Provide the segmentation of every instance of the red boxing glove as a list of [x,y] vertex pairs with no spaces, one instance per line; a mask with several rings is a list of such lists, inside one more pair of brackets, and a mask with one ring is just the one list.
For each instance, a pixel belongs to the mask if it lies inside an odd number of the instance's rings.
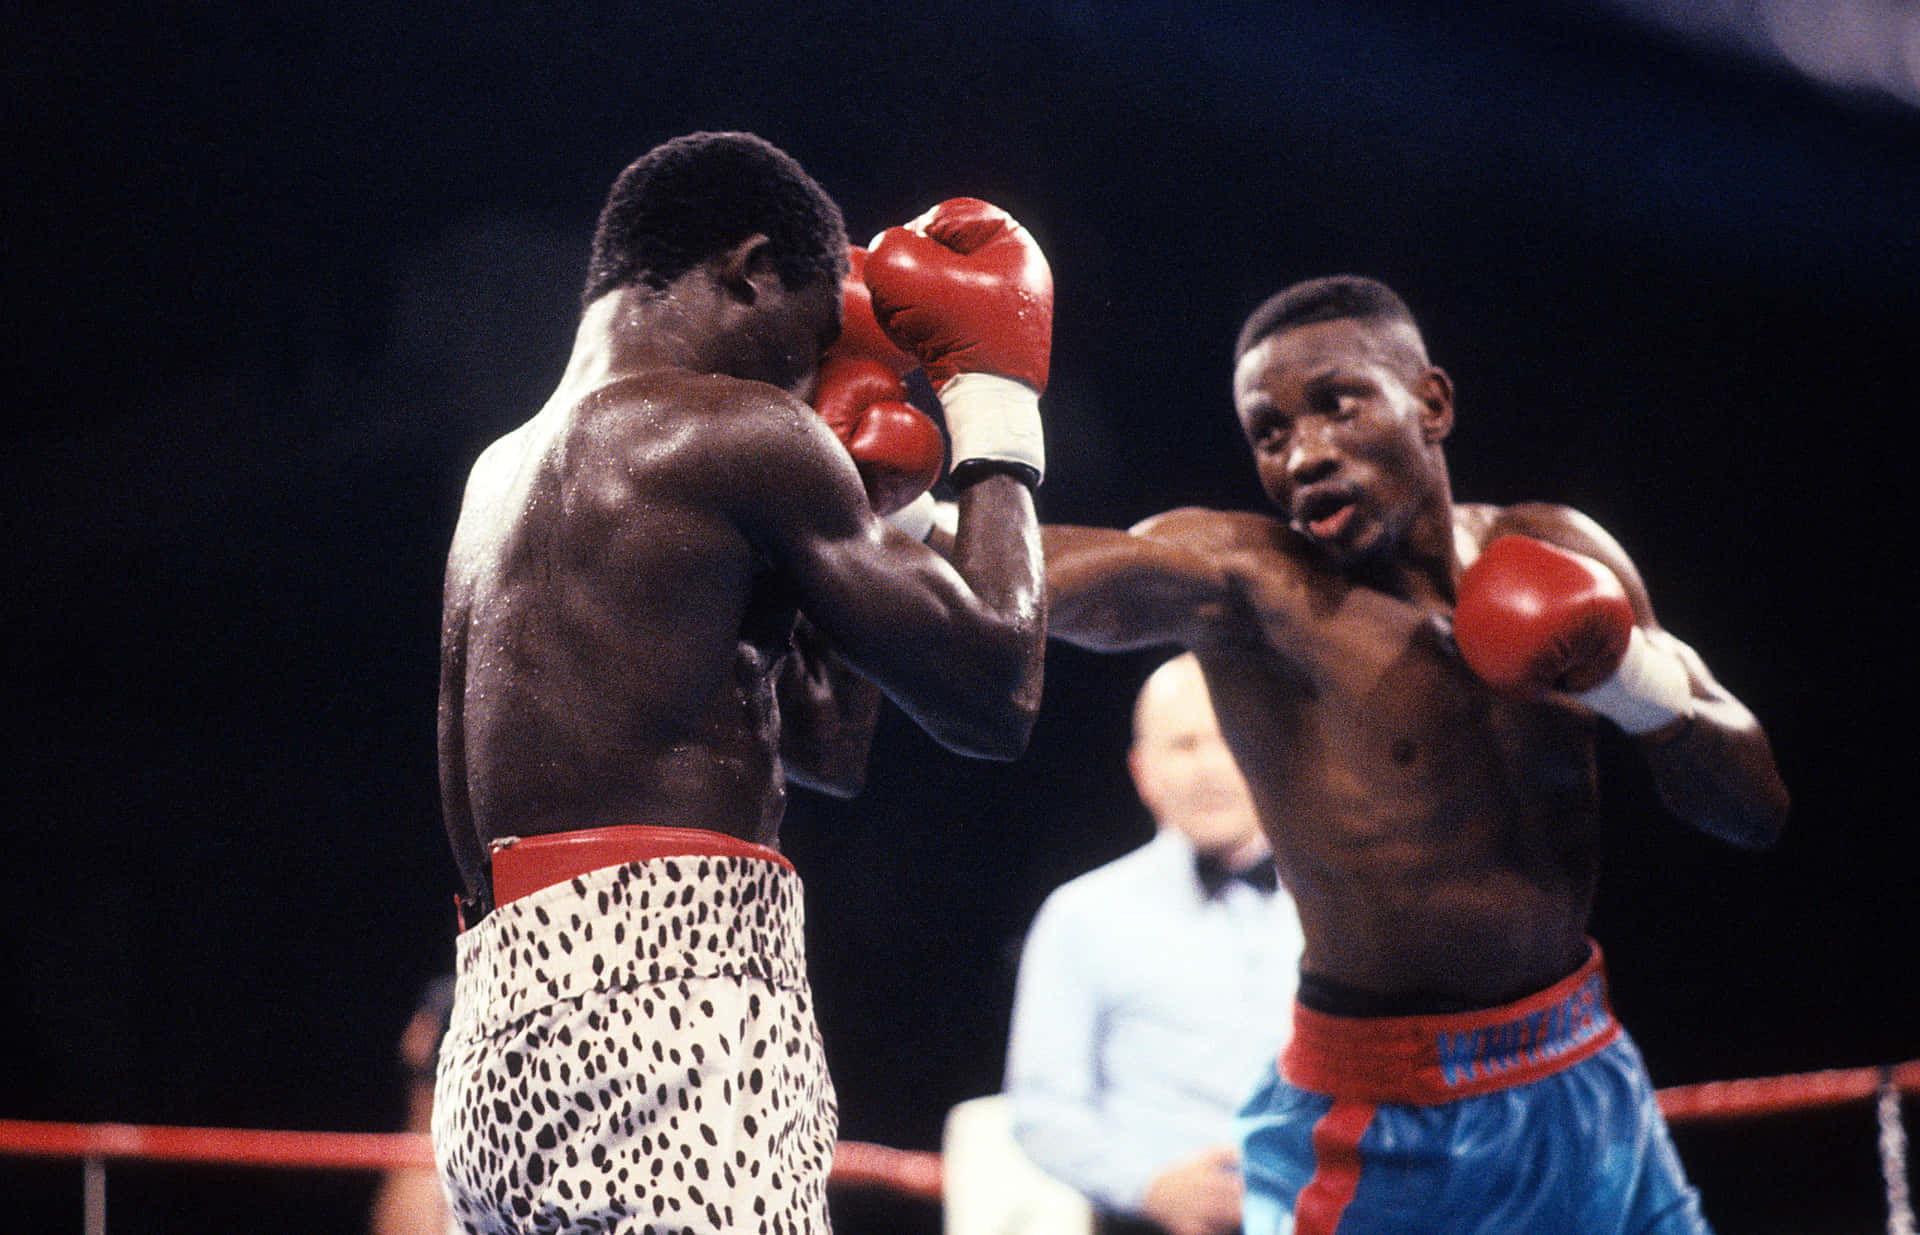
[[876,317],[893,340],[919,358],[936,388],[960,373],[984,373],[1016,379],[1040,393],[1047,386],[1054,284],[1046,259],[1028,232],[1005,211],[975,198],[957,198],[944,202],[902,227],[890,228],[875,239],[865,269]]
[[908,401],[902,378],[918,361],[897,347],[876,322],[864,276],[867,251],[850,245],[848,274],[843,283],[842,333],[823,356],[812,404],[852,454],[874,510],[884,516],[903,508],[934,484],[944,461],[945,444],[939,428]]
[[1631,734],[1651,733],[1693,713],[1692,681],[1681,642],[1665,632],[1638,627],[1620,579],[1608,568],[1592,558],[1523,536],[1510,534],[1495,538],[1461,577],[1454,620],[1454,637],[1468,666],[1487,683],[1504,689],[1569,692]]
[[883,362],[898,376],[904,376],[920,364],[916,357],[902,350],[889,338],[876,319],[871,294],[864,278],[868,251],[858,246],[849,246],[849,272],[843,283],[842,329],[838,340],[829,350],[829,355],[844,354],[866,356]]
[[1470,668],[1487,683],[1504,689],[1581,691],[1592,688],[1612,674],[1624,657],[1635,622],[1624,589],[1613,572],[1592,559],[1525,536],[1506,534],[1491,541],[1460,579],[1454,622],[1455,639]]
[[841,354],[835,348],[822,360],[812,405],[851,453],[875,512],[890,515],[926,491],[940,475],[946,445],[936,424],[907,401],[907,388],[889,363],[869,356]]
[[1044,440],[1038,404],[1049,371],[1053,288],[1049,265],[1031,235],[1005,212],[978,199],[956,198],[940,204],[905,226],[888,229],[876,238],[865,269],[877,318],[894,341],[917,356],[940,395],[953,450],[953,479],[962,486],[985,470],[1010,471],[1030,484],[1038,484],[1044,471]]

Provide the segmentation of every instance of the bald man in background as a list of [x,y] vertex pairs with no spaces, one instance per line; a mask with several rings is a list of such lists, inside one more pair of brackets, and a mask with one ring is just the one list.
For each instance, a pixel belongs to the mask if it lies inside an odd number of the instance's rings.
[[1233,1135],[1233,1116],[1286,1039],[1303,943],[1292,899],[1277,883],[1272,856],[1244,781],[1221,735],[1196,658],[1183,654],[1158,667],[1138,694],[1127,764],[1141,801],[1156,822],[1156,835],[1147,844],[1054,890],[1036,916],[1022,956],[1006,1071],[1016,1137],[1036,1164],[1088,1196],[1109,1235],[1226,1235],[1239,1229],[1242,1187]]

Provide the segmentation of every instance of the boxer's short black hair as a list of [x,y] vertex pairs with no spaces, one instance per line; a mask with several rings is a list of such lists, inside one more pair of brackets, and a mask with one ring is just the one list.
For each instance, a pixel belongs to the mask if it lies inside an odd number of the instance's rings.
[[638,281],[661,289],[700,262],[757,233],[768,235],[775,268],[787,288],[797,288],[822,277],[838,281],[847,269],[847,239],[840,209],[793,158],[752,133],[700,132],[675,138],[649,151],[626,168],[612,185],[594,236],[582,303],[589,303],[614,288]]
[[1263,339],[1275,333],[1321,321],[1353,319],[1379,324],[1405,324],[1419,334],[1418,324],[1400,296],[1384,284],[1362,275],[1334,275],[1298,282],[1269,297],[1248,316],[1237,338],[1234,353],[1235,363]]

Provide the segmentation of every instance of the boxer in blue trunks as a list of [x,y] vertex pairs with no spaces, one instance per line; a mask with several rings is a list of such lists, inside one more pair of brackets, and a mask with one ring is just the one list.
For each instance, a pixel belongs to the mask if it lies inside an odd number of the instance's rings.
[[1696,1231],[1706,1227],[1675,1158],[1636,1052],[1607,1011],[1597,949],[1587,934],[1601,845],[1595,746],[1601,722],[1631,734],[1667,807],[1688,825],[1745,849],[1771,846],[1788,815],[1788,797],[1761,726],[1686,644],[1659,626],[1636,566],[1602,527],[1566,506],[1456,504],[1443,449],[1454,422],[1454,391],[1400,297],[1372,279],[1341,275],[1291,286],[1259,307],[1244,324],[1235,353],[1232,400],[1272,513],[1178,508],[1123,530],[1048,525],[1043,531],[1052,635],[1099,652],[1179,645],[1194,653],[1298,909],[1306,941],[1292,1046],[1243,1115],[1246,1235],[1547,1230],[1558,1232]]
[[1240,1123],[1245,1150],[1249,1231],[1379,1233],[1431,1230],[1465,1235],[1546,1232],[1688,1233],[1707,1229],[1695,1193],[1684,1177],[1637,1050],[1609,1009],[1598,946],[1589,962],[1567,979],[1525,1001],[1477,1012],[1437,1016],[1348,1018],[1300,1009],[1283,1064],[1243,1108]]

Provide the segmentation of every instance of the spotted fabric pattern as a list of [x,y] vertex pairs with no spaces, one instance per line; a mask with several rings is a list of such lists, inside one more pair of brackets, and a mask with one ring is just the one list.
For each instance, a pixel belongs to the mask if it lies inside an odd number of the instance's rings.
[[745,857],[662,857],[594,871],[502,906],[459,937],[454,1007],[437,1074],[433,1134],[436,1156],[456,1224],[468,1233],[602,1232],[635,1235],[826,1235],[826,1184],[837,1132],[836,1104],[805,974],[800,884],[791,868]]

